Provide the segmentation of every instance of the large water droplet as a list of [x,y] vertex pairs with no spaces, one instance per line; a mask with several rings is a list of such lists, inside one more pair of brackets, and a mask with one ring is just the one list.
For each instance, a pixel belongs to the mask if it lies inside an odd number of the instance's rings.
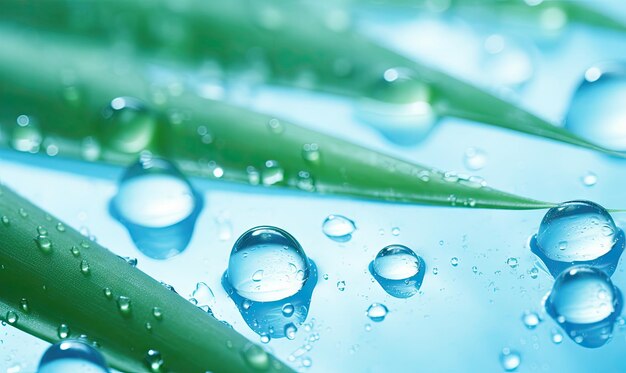
[[382,78],[371,86],[368,97],[364,98],[359,102],[356,112],[356,117],[379,131],[389,140],[400,145],[413,145],[425,138],[437,121],[437,116],[431,102],[432,93],[429,87],[420,81],[412,70],[404,68],[390,68],[385,71]]
[[110,104],[103,112],[106,122],[102,127],[103,138],[106,140],[107,144],[116,150],[128,153],[136,153],[141,151],[148,147],[152,139],[157,126],[156,118],[148,108],[140,100],[130,97],[117,97],[110,102]]
[[165,259],[178,254],[186,248],[191,238],[197,217],[203,205],[202,198],[195,192],[190,184],[173,164],[163,159],[146,157],[130,167],[122,178],[118,193],[112,200],[110,206],[112,215],[126,226],[137,247],[147,256],[157,259]]
[[38,373],[84,372],[87,373],[108,373],[109,371],[102,355],[94,348],[88,344],[77,340],[67,340],[55,344],[48,348],[39,362]]
[[325,235],[331,239],[338,242],[345,242],[349,241],[352,237],[352,235],[356,229],[355,223],[351,220],[341,215],[329,215],[324,221],[322,225],[322,230]]
[[407,298],[413,296],[419,289],[422,283],[426,269],[423,259],[415,254],[412,250],[405,246],[399,245],[390,245],[381,250],[369,266],[370,273],[387,293],[398,298]]
[[[245,232],[234,245],[231,254],[228,268],[223,277],[222,284],[235,303],[250,328],[260,335],[264,334],[274,338],[284,337],[285,325],[289,323],[302,323],[306,318],[313,290],[317,282],[317,269],[314,263],[307,257],[299,243],[288,233],[276,227],[260,226]],[[283,308],[288,302],[293,308],[290,315],[283,315]],[[262,271],[262,276],[257,275]]]
[[626,66],[618,64],[601,66],[593,66],[587,70],[584,77],[572,99],[565,122],[565,127],[572,132],[599,145],[612,149],[622,151],[626,151],[626,127],[623,123],[626,119],[626,107],[624,103],[626,99]]
[[578,265],[570,268],[557,277],[552,290],[546,300],[545,305],[547,313],[553,318],[576,343],[588,348],[594,348],[602,346],[610,339],[616,319],[622,312],[622,296],[620,291],[614,286],[606,273],[594,267],[583,265]]
[[601,269],[611,276],[614,272],[618,261],[624,249],[624,232],[616,226],[610,214],[601,206],[589,201],[569,201],[550,209],[543,218],[538,232],[531,240],[530,245],[532,252],[540,258],[554,277],[558,275],[573,264],[589,264]]

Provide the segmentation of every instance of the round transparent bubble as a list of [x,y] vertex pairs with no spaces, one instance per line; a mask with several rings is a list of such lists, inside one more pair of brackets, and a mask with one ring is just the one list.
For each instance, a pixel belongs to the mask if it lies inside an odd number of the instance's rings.
[[131,97],[118,97],[113,99],[103,112],[103,115],[106,121],[102,127],[104,140],[112,147],[117,150],[128,153],[135,153],[144,150],[150,143],[156,130],[157,124],[155,115],[138,99]]
[[552,290],[546,300],[545,305],[547,313],[558,323],[575,342],[585,347],[599,347],[605,344],[611,335],[616,318],[620,315],[622,308],[622,294],[612,283],[607,274],[600,270],[590,266],[580,265],[574,266],[564,272],[556,279]]
[[356,225],[353,221],[346,217],[341,215],[329,215],[324,221],[322,225],[322,230],[325,235],[329,238],[335,241],[340,242],[345,242],[349,241],[352,237],[352,235],[356,229]]
[[415,294],[419,289],[422,283],[425,271],[425,264],[422,258],[418,256],[408,247],[401,245],[389,245],[381,250],[370,264],[369,268],[372,275],[385,291],[392,296],[400,298],[406,298]]
[[180,222],[191,215],[196,207],[196,198],[190,185],[170,162],[155,158],[137,164],[131,167],[123,178],[117,194],[113,202],[116,209],[123,219],[128,222],[146,227],[158,228],[170,226]]
[[431,99],[432,93],[430,87],[420,81],[419,77],[411,69],[400,67],[386,69],[380,79],[371,85],[369,95],[359,101],[356,110],[356,117],[360,120],[377,130],[389,140],[399,145],[407,146],[416,144],[425,138],[437,122],[438,118],[432,105]]
[[89,345],[81,341],[73,340],[67,340],[55,344],[48,348],[42,357],[39,364],[38,373],[82,372],[89,373],[108,373],[109,371],[105,361],[101,354],[95,349]]
[[565,127],[572,132],[601,146],[620,151],[626,151],[626,127],[624,123],[626,119],[626,75],[626,65],[620,64],[608,64],[590,67],[586,72],[583,80],[573,96],[565,122]]
[[278,228],[269,226],[261,226],[252,229],[243,234],[237,241],[232,250],[226,275],[231,286],[240,296],[253,301],[264,302],[276,301],[296,294],[303,286],[309,275],[309,261],[299,243],[288,233]]
[[601,206],[589,201],[569,201],[550,209],[546,214],[542,221],[538,232],[531,241],[531,250],[540,257],[554,276],[558,275],[572,263],[584,263],[597,265],[610,274],[614,271],[624,246],[623,232],[615,224],[609,213]]

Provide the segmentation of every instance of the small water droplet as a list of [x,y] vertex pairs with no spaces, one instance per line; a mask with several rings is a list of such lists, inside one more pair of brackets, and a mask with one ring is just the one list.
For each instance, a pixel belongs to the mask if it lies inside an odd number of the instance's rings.
[[13,324],[17,323],[18,319],[18,315],[13,311],[8,311],[6,314],[6,320],[9,324],[13,325]]
[[60,339],[64,339],[69,337],[70,331],[69,326],[66,324],[60,324],[57,330],[57,334]]
[[582,182],[584,186],[590,187],[595,185],[597,182],[597,175],[594,173],[589,171],[584,175],[581,178],[581,182]]
[[324,221],[322,225],[322,230],[325,235],[331,239],[338,242],[345,242],[349,241],[352,237],[352,235],[356,229],[355,223],[351,220],[341,215],[329,215]]
[[89,275],[90,273],[90,266],[87,260],[83,259],[80,264],[80,271],[85,275]]
[[148,368],[151,372],[158,373],[163,371],[164,365],[164,361],[159,351],[151,349],[146,353],[145,361]]
[[287,339],[292,340],[294,340],[296,336],[297,330],[296,326],[292,323],[290,323],[286,325],[285,324],[284,333]]
[[338,290],[343,292],[345,290],[346,286],[346,282],[344,281],[338,281],[336,285]]
[[286,303],[282,308],[282,312],[283,316],[287,317],[291,317],[293,315],[294,311],[294,306],[290,303]]
[[263,333],[260,336],[260,342],[266,344],[270,342],[271,341],[271,337],[267,334]]
[[5,226],[9,226],[10,224],[10,220],[8,216],[5,215],[0,218],[0,221],[1,219],[3,225]]
[[273,160],[266,161],[262,170],[261,177],[261,182],[266,186],[274,185],[283,182],[284,178],[284,170],[280,166],[277,161]]
[[129,316],[131,312],[131,300],[129,297],[123,296],[118,296],[117,301],[118,309],[122,315],[127,316]]
[[396,227],[393,227],[391,231],[392,235],[395,236],[399,236],[400,232],[400,228]]
[[320,154],[319,147],[317,144],[313,143],[308,143],[310,144],[305,144],[303,145],[302,156],[304,160],[312,163],[316,163],[319,162],[320,158]]
[[30,310],[28,302],[26,298],[22,298],[20,301],[20,308],[21,308],[23,312],[28,313]]
[[487,161],[487,155],[485,151],[481,149],[473,147],[470,147],[465,151],[464,156],[464,164],[467,169],[471,171],[477,171],[482,169],[486,165]]
[[384,320],[388,313],[388,309],[384,304],[378,303],[372,303],[368,308],[366,313],[368,318],[373,321],[376,322],[380,322]]
[[28,216],[28,215],[27,211],[23,208],[19,208],[18,211],[19,215],[23,218],[29,217]]
[[111,289],[107,287],[103,289],[103,292],[106,298],[111,299],[113,294]]
[[438,273],[439,272],[437,267],[433,267],[432,273],[434,274],[432,275],[437,275]]
[[153,317],[158,320],[162,320],[163,316],[163,312],[162,312],[161,308],[157,307],[153,307],[152,312]]
[[451,257],[450,263],[453,267],[457,267],[459,264],[459,259],[457,257],[453,257],[452,259]]
[[51,253],[53,249],[53,245],[51,240],[50,239],[47,235],[38,235],[35,239],[35,241],[38,247],[42,252],[47,254]]
[[500,362],[502,367],[505,371],[510,372],[517,370],[521,363],[521,356],[519,352],[512,350],[508,348],[504,348],[500,354]]
[[370,272],[374,278],[388,294],[398,298],[407,298],[415,295],[421,286],[425,272],[425,264],[422,258],[416,255],[412,250],[405,246],[399,245],[390,245],[381,250],[370,264],[369,268]]
[[537,312],[531,311],[525,311],[522,316],[522,321],[527,328],[532,330],[536,328],[540,323],[542,321],[540,317]]
[[66,230],[65,225],[63,223],[59,222],[58,222],[56,226],[57,231],[61,232],[65,232]]
[[510,267],[514,269],[518,267],[519,266],[519,262],[517,258],[513,257],[511,257],[507,259],[506,264]]
[[551,339],[554,344],[558,344],[562,343],[563,339],[563,335],[560,331],[556,329],[552,329],[551,334]]

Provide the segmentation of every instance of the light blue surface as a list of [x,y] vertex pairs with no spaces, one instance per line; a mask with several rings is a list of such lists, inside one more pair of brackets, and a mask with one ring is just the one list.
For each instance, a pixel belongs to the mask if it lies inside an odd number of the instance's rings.
[[[537,260],[528,247],[529,236],[536,233],[545,211],[491,211],[399,205],[315,196],[305,193],[272,191],[194,179],[192,183],[203,195],[205,204],[187,251],[166,261],[151,260],[136,249],[125,228],[109,215],[108,207],[123,169],[0,151],[0,180],[74,227],[85,229],[118,255],[139,257],[138,268],[175,287],[180,294],[187,297],[201,280],[215,293],[214,314],[254,341],[259,341],[219,283],[227,266],[231,248],[238,236],[255,225],[274,225],[292,233],[319,269],[319,282],[313,294],[307,325],[299,328],[295,340],[273,340],[265,347],[297,368],[312,361],[311,372],[464,372],[501,372],[500,355],[504,347],[521,353],[519,372],[587,371],[625,372],[626,332],[617,326],[613,340],[600,349],[584,349],[566,337],[560,345],[551,342],[556,323],[542,311],[541,302],[554,283],[550,274],[540,271],[536,279],[529,272]],[[419,147],[394,147],[377,132],[354,119],[353,104],[347,99],[263,87],[250,97],[238,98],[238,102],[401,157],[446,170],[478,174],[496,188],[548,201],[590,199],[608,208],[626,208],[623,190],[626,163],[584,150],[459,120],[444,119]],[[557,42],[535,44],[521,36],[520,45],[529,45],[534,76],[517,90],[505,90],[512,100],[557,123],[565,117],[569,101],[586,68],[600,61],[626,57],[625,35],[574,26]],[[384,24],[371,15],[363,22],[369,32],[400,50],[458,76],[493,88],[498,81],[492,70],[483,70],[483,55],[478,53],[486,37],[496,32],[485,25],[473,27],[455,20],[445,24],[412,15],[394,17]],[[388,295],[368,272],[368,264],[385,245],[404,244],[425,259],[427,271],[418,295],[402,300]],[[7,325],[0,327],[0,371],[33,371],[47,344],[26,335]],[[329,214],[341,214],[355,221],[358,228],[350,241],[340,244],[323,235],[321,224]],[[465,168],[464,153],[472,146],[488,154],[484,168],[471,172]],[[390,311],[383,322],[374,323],[365,315],[369,305],[382,302]],[[522,321],[523,313],[538,310],[544,321],[530,331]],[[622,262],[612,278],[615,285],[626,291],[626,276]],[[589,170],[597,175],[598,182],[590,188],[580,181]],[[624,226],[626,214],[613,214],[617,224]],[[518,267],[507,265],[508,258],[518,258]],[[390,234],[393,227],[401,229],[398,237]],[[449,264],[453,256],[459,259],[458,267]],[[339,281],[345,281],[345,291],[338,290]]]

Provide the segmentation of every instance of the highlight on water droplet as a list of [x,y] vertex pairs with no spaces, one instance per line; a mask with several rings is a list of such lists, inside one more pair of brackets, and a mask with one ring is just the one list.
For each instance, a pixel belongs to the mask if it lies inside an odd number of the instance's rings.
[[522,315],[522,321],[526,328],[530,329],[531,330],[536,328],[541,322],[542,321],[538,313],[533,311],[525,311]]
[[545,302],[546,311],[560,326],[570,338],[583,347],[592,348],[600,347],[607,343],[611,337],[616,319],[621,313],[623,305],[621,292],[615,287],[606,273],[594,267],[585,265],[577,265],[571,267],[558,276]]
[[151,348],[146,354],[145,360],[146,366],[151,372],[158,373],[162,372],[164,368],[164,361],[160,352]]
[[422,284],[426,269],[425,261],[409,248],[402,245],[389,245],[381,250],[376,256],[369,266],[369,270],[374,278],[388,294],[397,298],[407,298],[412,296],[417,293]]
[[322,225],[322,230],[325,235],[329,238],[337,242],[345,242],[349,241],[352,237],[352,235],[356,229],[356,225],[353,221],[346,217],[341,215],[329,215],[324,221]]
[[577,135],[596,144],[613,150],[626,151],[626,128],[623,124],[626,113],[626,108],[623,104],[626,99],[626,65],[617,63],[608,63],[593,66],[588,69],[571,100],[565,121],[565,128]]
[[384,71],[379,80],[372,82],[367,96],[358,101],[355,110],[356,118],[380,132],[383,136],[393,143],[403,146],[415,145],[427,136],[438,121],[438,117],[432,105],[432,95],[431,88],[418,78],[413,70],[402,67],[393,67]]
[[538,233],[531,238],[530,245],[531,250],[545,265],[554,278],[574,264],[589,264],[604,271],[610,276],[615,270],[625,245],[624,232],[616,226],[611,216],[601,205],[588,201],[569,201],[550,209],[543,218]]
[[388,309],[384,304],[378,303],[372,303],[368,308],[366,312],[368,318],[373,321],[375,322],[379,322],[383,321],[386,317],[388,313]]
[[596,185],[598,179],[596,174],[590,171],[589,171],[581,177],[581,182],[582,182],[584,186],[589,187]]
[[296,239],[284,230],[269,226],[260,226],[248,230],[236,241],[231,252],[228,268],[222,278],[222,285],[236,305],[249,327],[259,335],[267,335],[272,339],[285,337],[285,326],[290,323],[297,325],[303,322],[307,316],[313,290],[317,283],[317,269],[313,261],[309,259]]
[[75,372],[104,373],[109,373],[109,370],[103,357],[98,350],[87,343],[79,340],[64,340],[53,345],[48,348],[41,358],[37,372],[42,373]]
[[146,255],[155,259],[166,259],[182,252],[187,246],[191,239],[197,218],[203,206],[203,201],[201,197],[175,166],[169,161],[160,158],[143,157],[136,163],[128,168],[121,180],[117,195],[111,200],[110,209],[112,216],[121,222],[128,230],[136,246]]
[[125,316],[129,316],[131,312],[131,300],[129,297],[125,296],[119,296],[117,299],[118,310],[119,310],[121,314]]
[[57,334],[60,339],[64,339],[69,337],[70,331],[69,327],[67,324],[61,323],[63,324],[60,324],[57,330]]

